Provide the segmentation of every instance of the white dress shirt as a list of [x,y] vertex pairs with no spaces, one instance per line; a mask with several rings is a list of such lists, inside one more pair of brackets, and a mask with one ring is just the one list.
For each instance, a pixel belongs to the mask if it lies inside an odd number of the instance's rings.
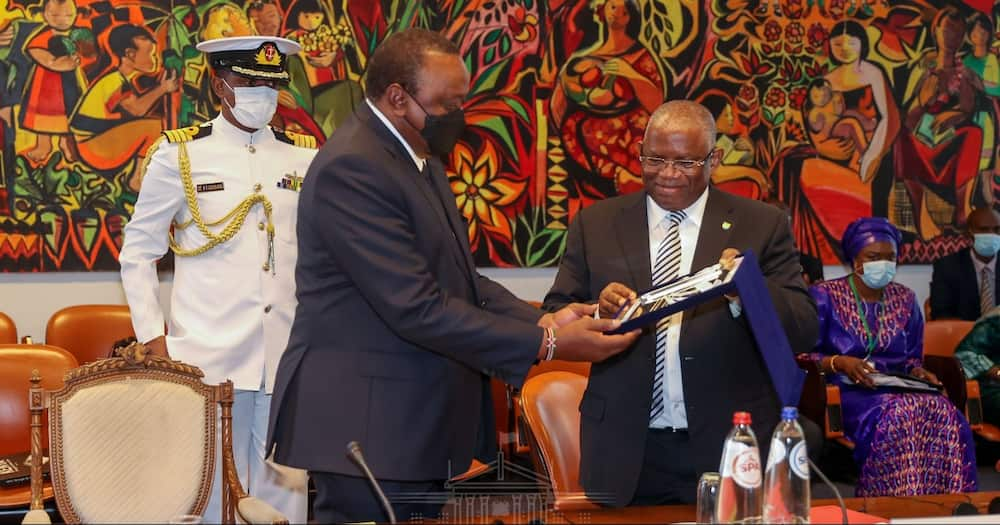
[[426,162],[426,159],[419,157],[405,139],[401,135],[393,124],[388,119],[370,100],[366,98],[365,101],[369,107],[379,119],[390,131],[404,147],[414,162],[418,170],[422,172]]
[[[670,316],[670,324],[667,331],[665,369],[662,377],[664,397],[664,409],[650,425],[654,428],[688,428],[684,400],[679,349],[679,342],[683,311]],[[684,210],[685,218],[678,224],[681,251],[679,275],[685,275],[691,272],[691,268],[706,205],[708,193],[707,188],[698,199]],[[669,229],[668,213],[647,195],[646,203],[649,238],[650,269],[656,267],[657,249]]]

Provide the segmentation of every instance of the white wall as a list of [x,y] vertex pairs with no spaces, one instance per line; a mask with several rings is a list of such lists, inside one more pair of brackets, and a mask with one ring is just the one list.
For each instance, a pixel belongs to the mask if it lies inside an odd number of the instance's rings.
[[[14,319],[20,335],[32,335],[36,342],[42,342],[48,317],[57,310],[66,306],[78,304],[117,304],[125,302],[117,272],[95,272],[91,273],[0,273],[0,310]],[[551,285],[555,275],[555,268],[537,269],[508,269],[486,268],[479,271],[505,285],[516,295],[526,300],[541,300]],[[930,266],[920,265],[906,265],[899,268],[896,281],[913,289],[916,293],[921,304],[929,294]],[[839,266],[829,266],[824,269],[826,278],[835,278],[846,274],[846,268]],[[170,278],[167,274],[161,287],[161,303],[166,307],[169,301]]]

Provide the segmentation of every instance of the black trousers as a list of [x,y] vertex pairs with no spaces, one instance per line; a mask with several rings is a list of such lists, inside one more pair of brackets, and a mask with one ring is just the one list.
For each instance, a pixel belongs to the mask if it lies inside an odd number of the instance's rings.
[[[313,481],[317,491],[314,507],[314,518],[317,523],[340,523],[367,522],[388,523],[389,519],[379,501],[377,494],[366,478],[323,472],[310,471],[309,475]],[[400,524],[416,517],[436,518],[445,502],[444,481],[403,482],[399,481],[378,480],[389,501]]]
[[685,431],[657,430],[649,429],[646,441],[644,459],[635,495],[629,505],[641,505],[693,504],[696,499],[697,473],[691,462],[691,444],[689,434]]

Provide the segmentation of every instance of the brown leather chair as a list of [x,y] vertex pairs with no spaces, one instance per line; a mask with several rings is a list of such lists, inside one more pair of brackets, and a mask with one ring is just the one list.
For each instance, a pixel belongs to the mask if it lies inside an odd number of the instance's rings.
[[17,330],[14,321],[4,313],[0,312],[0,344],[12,344],[17,343]]
[[587,377],[575,373],[563,371],[553,371],[537,375],[526,381],[521,391],[520,402],[524,418],[530,430],[530,437],[536,469],[547,476],[552,486],[555,510],[573,510],[598,508],[596,504],[588,499],[579,481],[580,449],[580,417],[579,406],[588,381]]
[[79,305],[63,308],[52,315],[47,324],[45,342],[65,349],[72,353],[80,364],[91,362],[109,355],[115,342],[134,336],[129,307],[125,305],[100,304],[98,305]]
[[[45,378],[42,384],[47,388],[57,389],[62,387],[64,374],[77,366],[77,361],[69,352],[55,346],[32,344],[0,344],[0,457],[30,451],[30,414],[27,402],[32,371],[37,370]],[[0,508],[10,508],[27,507],[31,498],[29,484],[8,488],[0,487]],[[52,496],[51,486],[46,484],[44,490],[44,498],[49,500]],[[47,448],[47,436],[42,436],[42,447]]]

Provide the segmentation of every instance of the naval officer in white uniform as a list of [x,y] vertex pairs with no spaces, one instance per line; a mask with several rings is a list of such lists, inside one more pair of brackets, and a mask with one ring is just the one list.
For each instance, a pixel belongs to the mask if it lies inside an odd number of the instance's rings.
[[[207,54],[213,71],[210,87],[222,102],[220,116],[200,126],[167,131],[148,155],[133,216],[126,227],[120,258],[122,282],[131,311],[136,336],[156,353],[200,367],[208,384],[232,379],[236,391],[233,412],[233,449],[240,480],[249,493],[274,506],[296,524],[307,521],[306,472],[267,462],[264,443],[276,366],[286,345],[295,309],[296,215],[300,184],[316,152],[316,138],[273,129],[267,126],[276,110],[278,87],[288,81],[286,58],[300,49],[294,41],[271,37],[233,37],[202,42],[196,47]],[[156,263],[171,248],[176,257],[169,319],[165,320],[158,298]],[[219,467],[205,519],[217,523],[221,516]]]

